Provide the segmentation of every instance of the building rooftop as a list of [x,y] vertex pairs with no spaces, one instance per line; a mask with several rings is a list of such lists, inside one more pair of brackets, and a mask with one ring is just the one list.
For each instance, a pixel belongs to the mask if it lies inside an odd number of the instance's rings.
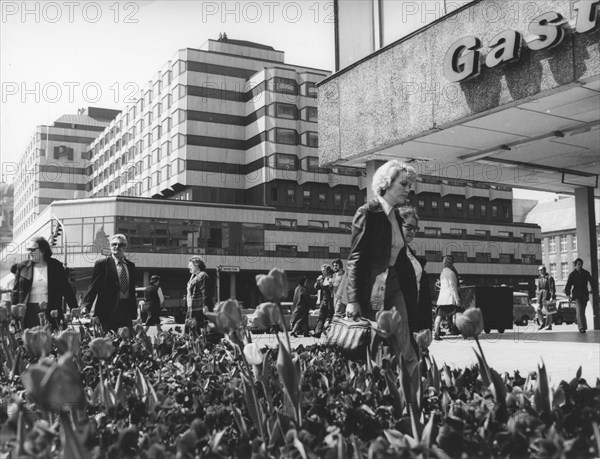
[[[542,233],[554,232],[555,231],[574,230],[576,227],[575,198],[567,197],[569,198],[560,198],[554,201],[538,203],[526,216],[524,222],[527,223],[535,223],[540,225]],[[600,210],[600,201],[595,200],[595,208],[596,224],[598,225]]]
[[106,127],[110,120],[98,119],[94,118],[88,115],[79,114],[79,115],[68,114],[60,117],[54,123],[55,126],[62,124],[75,125],[89,126]]

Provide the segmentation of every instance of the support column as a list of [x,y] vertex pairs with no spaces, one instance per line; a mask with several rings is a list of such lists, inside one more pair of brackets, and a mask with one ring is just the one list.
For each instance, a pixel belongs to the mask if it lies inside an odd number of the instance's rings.
[[387,161],[380,160],[369,160],[366,164],[366,168],[367,178],[366,182],[367,192],[367,201],[375,197],[373,194],[371,187],[373,176],[376,170]]
[[231,272],[230,275],[230,294],[229,298],[236,299],[236,274],[235,272]]
[[598,272],[598,251],[596,229],[596,222],[594,202],[594,189],[590,187],[583,187],[575,189],[576,226],[577,236],[577,249],[578,257],[584,261],[583,269],[590,271],[592,279],[592,292],[591,302],[593,311],[594,325],[593,323],[594,330],[600,330],[600,324]]
[[143,274],[143,283],[142,287],[144,287],[148,285],[150,280],[150,272],[148,271],[144,271]]

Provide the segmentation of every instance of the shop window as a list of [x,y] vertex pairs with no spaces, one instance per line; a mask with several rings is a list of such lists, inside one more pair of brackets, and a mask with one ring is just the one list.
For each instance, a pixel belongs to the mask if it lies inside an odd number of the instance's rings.
[[475,261],[478,263],[491,263],[491,254],[489,253],[476,252]]
[[329,223],[326,221],[308,220],[308,227],[311,228],[315,229],[324,230],[329,228]]
[[276,222],[276,227],[279,229],[294,229],[294,231],[297,227],[297,220],[295,219],[288,219],[278,218],[274,221]]
[[467,258],[467,252],[452,251],[450,255],[454,258],[454,262],[465,263],[468,261]]
[[501,253],[499,255],[499,263],[504,264],[512,264],[513,262],[513,254]]
[[536,263],[536,260],[535,255],[529,254],[523,254],[521,258],[522,258],[522,264],[525,264],[532,265]]
[[426,250],[425,253],[425,257],[428,262],[441,262],[442,260],[442,253],[439,251],[434,251]]

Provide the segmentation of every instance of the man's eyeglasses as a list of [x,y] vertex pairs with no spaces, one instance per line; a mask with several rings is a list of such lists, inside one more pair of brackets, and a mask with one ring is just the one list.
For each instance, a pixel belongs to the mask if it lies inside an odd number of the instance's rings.
[[34,248],[27,248],[26,250],[29,252],[34,252],[39,249],[36,247]]
[[116,247],[124,247],[127,245],[124,243],[111,243],[111,246]]
[[413,231],[418,232],[420,231],[420,227],[419,226],[407,225],[403,225],[403,228],[407,230],[408,231]]

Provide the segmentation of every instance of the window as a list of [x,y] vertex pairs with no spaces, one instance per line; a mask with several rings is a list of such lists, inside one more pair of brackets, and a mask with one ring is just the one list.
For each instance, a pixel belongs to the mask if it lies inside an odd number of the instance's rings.
[[419,209],[424,209],[425,207],[425,201],[423,200],[418,200],[418,205]]
[[351,207],[355,207],[356,205],[356,195],[354,194],[349,194],[348,197],[348,202]]
[[468,210],[469,216],[474,216],[475,214],[475,205],[471,203],[469,203],[468,206]]
[[274,187],[272,187],[271,190],[271,201],[278,201],[278,189]]
[[512,232],[502,231],[498,231],[498,236],[504,238],[512,238],[513,234]]
[[490,231],[488,230],[476,230],[478,229],[474,230],[474,235],[478,236],[482,236],[488,238],[489,238],[490,234]]
[[488,216],[487,215],[487,205],[483,204],[480,207],[480,213],[482,217]]
[[456,207],[457,211],[462,211],[463,209],[463,203],[461,202],[456,202]]
[[432,200],[431,202],[431,206],[432,210],[437,210],[438,208],[438,201],[436,200]]
[[495,205],[494,204],[491,208],[492,217],[497,217],[498,211],[498,207]]
[[434,236],[438,237],[441,236],[441,229],[439,228],[430,227],[426,227],[425,226],[424,231],[425,236]]
[[290,203],[295,203],[295,190],[293,189],[288,189],[287,192],[287,201]]
[[318,146],[318,133],[316,132],[310,132],[310,131],[306,133],[307,137],[306,138],[306,144],[307,146],[317,148]]
[[329,222],[325,221],[308,220],[308,227],[322,230],[330,228],[329,227]]
[[171,107],[172,101],[172,96],[170,93],[163,96],[162,101],[162,105],[163,105],[165,109],[169,109]]
[[297,143],[296,135],[297,135],[295,130],[289,129],[279,128],[275,128],[275,142],[278,143],[292,145],[296,145]]
[[500,253],[499,256],[499,263],[504,264],[511,264],[513,261],[513,254]]
[[522,257],[522,264],[527,264],[532,265],[536,263],[536,260],[535,255],[529,254],[523,254]]
[[317,122],[318,118],[318,110],[316,107],[312,107],[308,106],[310,107],[306,107],[305,120],[309,122]]
[[305,85],[305,96],[315,98],[317,97],[317,91],[316,84],[313,82],[306,82]]
[[294,155],[280,154],[276,154],[275,157],[276,164],[276,168],[280,169],[291,170],[297,170],[297,157]]
[[296,229],[297,227],[297,220],[295,219],[289,219],[277,218],[276,221],[276,227],[279,229]]
[[341,193],[337,192],[335,193],[334,194],[334,205],[336,206],[340,206],[341,204]]
[[155,150],[154,148],[152,155],[154,159],[154,162],[156,162],[160,161],[161,157],[161,148],[156,148]]
[[549,253],[556,253],[556,237],[552,236],[550,236],[549,239]]
[[322,259],[328,259],[330,256],[329,246],[309,246],[308,249],[308,256],[313,258]]
[[319,201],[321,204],[325,204],[326,202],[326,193],[319,193],[318,198],[319,196]]
[[450,234],[455,237],[461,237],[461,238],[466,236],[466,231],[465,229],[451,228],[450,230]]
[[567,235],[560,235],[560,248],[561,252],[567,252]]
[[297,257],[297,246],[295,245],[276,245],[276,251],[278,255],[293,257]]
[[442,253],[439,251],[434,251],[426,250],[425,253],[425,257],[428,262],[441,262],[442,260]]
[[292,119],[296,120],[297,116],[297,110],[295,105],[290,104],[276,103],[275,106],[275,116],[279,118]]
[[489,253],[476,252],[475,257],[476,264],[477,263],[491,263],[491,254]]
[[463,252],[453,251],[452,250],[451,255],[454,259],[454,262],[462,262],[464,263],[468,261],[467,258],[467,252]]
[[169,117],[165,119],[164,119],[162,123],[162,132],[167,133],[171,130],[171,118]]
[[576,235],[572,235],[572,251],[576,252],[577,250],[577,235],[575,234]]
[[565,262],[562,262],[561,265],[561,279],[567,279],[569,275],[570,272],[569,267],[569,263]]
[[450,203],[449,201],[445,201],[443,202],[444,206],[444,210],[445,209],[449,211],[450,209]]
[[295,80],[284,78],[278,77],[274,77],[274,91],[279,93],[297,95],[297,84]]
[[505,206],[503,208],[504,219],[509,219],[510,217],[510,212],[509,207]]
[[556,278],[557,272],[557,268],[556,263],[550,263],[549,268],[549,273],[552,277]]
[[535,234],[533,233],[522,233],[522,237],[524,242],[532,243],[535,242]]

